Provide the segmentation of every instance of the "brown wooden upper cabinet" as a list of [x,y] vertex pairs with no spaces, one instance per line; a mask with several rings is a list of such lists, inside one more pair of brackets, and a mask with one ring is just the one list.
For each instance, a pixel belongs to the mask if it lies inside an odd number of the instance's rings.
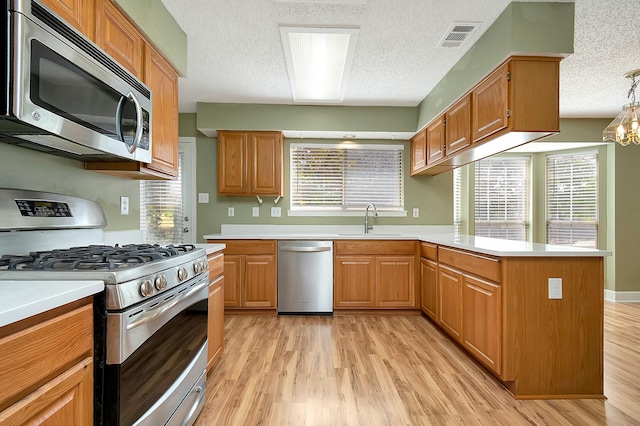
[[419,132],[411,139],[410,143],[411,149],[411,168],[410,173],[412,175],[422,170],[426,167],[427,163],[426,129],[424,129]]
[[276,131],[257,131],[253,132],[239,131],[218,131],[218,193],[224,195],[251,196],[255,195],[266,196],[283,196],[283,161],[284,145],[282,132]]
[[[468,92],[461,97],[450,107],[426,126],[426,137],[427,157],[425,166],[412,168],[411,174],[435,175],[498,153],[540,138],[559,132],[559,64],[561,57],[533,57],[513,56],[500,65]],[[412,157],[412,165],[420,163],[420,159]],[[411,152],[412,156],[421,153],[412,148]],[[418,138],[419,133],[413,138]]]
[[95,35],[95,7],[94,0],[42,0],[43,3],[69,24],[78,30],[88,38],[93,40]]
[[123,13],[109,0],[96,0],[96,43],[109,55],[141,80],[143,77],[145,39]]
[[176,179],[178,171],[178,73],[165,59],[157,49],[152,46],[120,10],[115,4],[108,0],[95,0],[96,21],[95,42],[109,55],[147,85],[152,91],[152,160],[149,164],[132,161],[85,162],[85,169],[127,178],[144,180],[161,179]]

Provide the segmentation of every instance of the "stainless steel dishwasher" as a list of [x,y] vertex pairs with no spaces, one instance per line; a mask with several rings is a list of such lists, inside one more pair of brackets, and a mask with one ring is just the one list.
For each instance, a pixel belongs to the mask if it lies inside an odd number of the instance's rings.
[[278,244],[278,297],[277,310],[279,314],[331,314],[333,310],[333,241],[294,241],[280,240]]

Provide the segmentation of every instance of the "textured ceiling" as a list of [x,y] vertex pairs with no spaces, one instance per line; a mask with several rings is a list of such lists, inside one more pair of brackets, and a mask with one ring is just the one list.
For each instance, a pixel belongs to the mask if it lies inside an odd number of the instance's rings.
[[[282,24],[299,25],[360,26],[360,33],[343,105],[416,106],[430,91],[509,4],[510,0],[362,0],[358,3],[341,4],[327,0],[316,3],[266,0],[161,0],[188,36],[188,75],[179,82],[179,108],[181,112],[194,112],[196,102],[281,104],[293,104],[278,26]],[[561,62],[561,81],[560,112],[562,117],[612,117],[618,114],[623,104],[628,102],[626,95],[631,82],[622,76],[629,70],[640,68],[640,11],[637,0],[575,0],[575,31],[574,54]],[[454,21],[482,22],[480,26],[458,49],[435,48]]]

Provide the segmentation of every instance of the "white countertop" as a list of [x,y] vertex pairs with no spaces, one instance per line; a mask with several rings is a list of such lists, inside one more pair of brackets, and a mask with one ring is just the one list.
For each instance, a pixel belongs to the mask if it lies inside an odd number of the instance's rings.
[[100,292],[104,290],[104,281],[0,281],[0,327],[16,322]]
[[221,233],[204,235],[206,240],[245,239],[306,240],[349,240],[358,239],[381,240],[415,240],[443,245],[489,255],[508,257],[599,257],[610,256],[611,252],[603,250],[525,242],[482,237],[460,234],[455,234],[450,226],[376,226],[370,233],[366,234],[358,227],[343,225],[334,226],[328,225],[223,225]]
[[226,244],[212,243],[196,243],[194,244],[196,248],[203,248],[206,250],[206,254],[208,255],[222,250],[226,248]]

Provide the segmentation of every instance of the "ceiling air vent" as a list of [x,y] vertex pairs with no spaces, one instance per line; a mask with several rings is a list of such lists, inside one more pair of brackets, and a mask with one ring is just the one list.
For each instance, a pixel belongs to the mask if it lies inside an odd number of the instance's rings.
[[455,22],[449,29],[443,38],[439,43],[437,47],[454,48],[459,47],[468,37],[480,24],[479,22],[467,22],[463,23],[459,22]]

